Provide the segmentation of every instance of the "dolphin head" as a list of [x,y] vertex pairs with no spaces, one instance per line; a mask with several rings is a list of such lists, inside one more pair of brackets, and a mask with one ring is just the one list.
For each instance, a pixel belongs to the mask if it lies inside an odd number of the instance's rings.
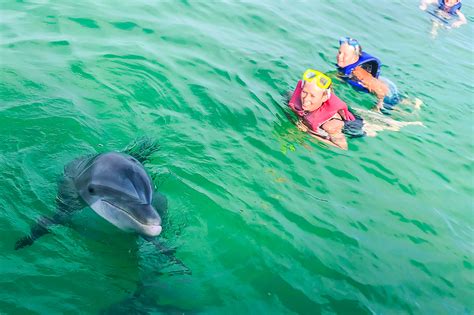
[[75,183],[77,190],[86,203],[97,213],[112,224],[125,231],[138,233],[146,237],[153,237],[159,235],[162,229],[160,216],[151,204],[152,198],[152,187],[150,178],[144,169],[141,163],[131,156],[119,153],[112,152],[101,154],[90,161],[76,178]]

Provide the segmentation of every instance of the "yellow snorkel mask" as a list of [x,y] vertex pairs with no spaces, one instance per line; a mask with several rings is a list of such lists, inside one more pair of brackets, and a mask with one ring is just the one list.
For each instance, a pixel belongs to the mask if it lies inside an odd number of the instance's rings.
[[303,77],[303,81],[308,82],[312,82],[314,81],[318,87],[325,90],[328,89],[332,82],[331,78],[328,77],[328,76],[321,72],[313,69],[308,69],[304,72]]

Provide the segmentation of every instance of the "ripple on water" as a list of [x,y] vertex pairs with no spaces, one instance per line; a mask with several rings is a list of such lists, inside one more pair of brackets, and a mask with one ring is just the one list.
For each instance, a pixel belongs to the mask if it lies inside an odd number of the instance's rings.
[[407,223],[411,224],[415,226],[425,234],[438,235],[434,227],[427,223],[414,219],[409,219],[405,217],[402,213],[392,210],[389,210],[389,213],[398,218],[400,222]]
[[140,26],[133,22],[112,22],[114,23],[110,23],[110,24],[119,29],[124,30],[131,30]]
[[[377,1],[338,4],[261,1],[232,3],[179,1],[150,4],[141,0],[130,3],[4,2],[0,27],[3,40],[0,92],[1,175],[2,236],[5,255],[0,260],[0,308],[8,313],[94,313],[132,294],[140,277],[154,286],[137,305],[147,310],[165,304],[183,306],[172,294],[205,295],[196,308],[205,312],[228,313],[240,308],[251,313],[394,313],[471,313],[472,263],[470,214],[472,187],[469,178],[473,168],[470,113],[471,50],[465,43],[472,25],[444,32],[435,41],[428,37],[430,22],[415,4]],[[128,143],[138,132],[161,138],[165,144],[150,169],[157,169],[156,160],[170,168],[171,178],[163,186],[169,199],[172,226],[163,235],[177,245],[177,255],[194,270],[191,278],[155,277],[153,272],[162,267],[151,247],[140,248],[140,256],[121,238],[97,241],[78,236],[89,229],[56,229],[52,235],[23,253],[10,248],[19,234],[27,231],[37,216],[51,213],[57,188],[55,182],[68,160],[81,154],[119,148],[113,145]],[[350,150],[343,153],[314,141],[291,124],[281,95],[292,89],[303,68],[316,66],[323,70],[333,69],[338,37],[347,32],[347,17],[356,11],[361,15],[350,21],[352,36],[360,39],[364,48],[382,58],[386,74],[394,79],[403,93],[421,98],[426,105],[419,111],[393,112],[394,120],[414,118],[427,126],[380,132],[375,138],[350,139]],[[356,107],[367,107],[374,100],[335,81],[343,99]],[[306,30],[306,26],[319,24],[327,27]],[[193,283],[198,290],[182,290]]]
[[53,41],[49,42],[49,45],[53,47],[60,46],[70,46],[70,42],[66,40],[55,40],[57,41]]
[[367,158],[361,157],[361,161],[365,162],[361,164],[362,168],[368,172],[369,173],[381,179],[386,182],[391,184],[396,181],[398,181],[398,179],[396,175],[392,172],[381,164],[381,163],[376,160],[371,159]]
[[75,18],[69,17],[68,19],[82,26],[87,28],[98,29],[100,28],[96,21],[92,19],[86,18]]

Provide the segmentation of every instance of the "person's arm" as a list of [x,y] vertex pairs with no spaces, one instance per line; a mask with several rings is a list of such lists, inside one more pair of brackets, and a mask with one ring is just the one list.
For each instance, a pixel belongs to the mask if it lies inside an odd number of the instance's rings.
[[383,109],[384,97],[378,97],[378,99],[375,107],[373,108],[372,109],[378,112],[381,112],[382,107]]
[[329,135],[329,139],[323,139],[319,137],[321,141],[332,145],[344,150],[348,149],[347,141],[345,135],[341,132],[344,126],[344,122],[340,120],[336,119],[332,119],[322,125],[321,128],[326,131]]
[[375,94],[378,100],[376,106],[376,111],[380,111],[383,106],[383,102],[385,97],[389,92],[389,88],[384,82],[379,79],[374,77],[368,72],[360,66],[353,70],[354,76],[359,80],[364,87],[368,89],[371,93]]
[[368,87],[370,92],[375,94],[377,98],[376,110],[379,111],[383,108],[384,99],[389,93],[389,89],[387,85],[382,81],[376,78],[373,78],[372,84]]
[[328,133],[329,139],[326,138],[311,129],[303,123],[301,119],[296,123],[296,125],[300,131],[306,132],[313,137],[320,141],[329,145],[335,146],[344,150],[347,150],[347,143],[344,134],[342,133],[342,129],[344,125],[343,121],[337,120],[331,120],[322,125],[322,129]]
[[[314,131],[308,127],[300,120],[299,120],[297,124],[298,129],[304,132],[306,132],[311,136],[319,141],[332,146],[337,146],[327,138],[326,138],[322,135],[319,133]],[[330,137],[329,135],[328,133],[328,137]]]
[[428,5],[437,3],[437,0],[421,0],[419,7],[423,11],[427,9]]
[[457,10],[456,13],[459,18],[459,20],[455,22],[451,25],[453,28],[457,28],[464,24],[468,23],[467,22],[466,18],[463,13],[459,10]]
[[318,139],[317,140],[332,146],[338,147],[338,146],[329,140],[325,138],[322,137],[316,133],[315,133],[311,131],[307,132],[314,138]]

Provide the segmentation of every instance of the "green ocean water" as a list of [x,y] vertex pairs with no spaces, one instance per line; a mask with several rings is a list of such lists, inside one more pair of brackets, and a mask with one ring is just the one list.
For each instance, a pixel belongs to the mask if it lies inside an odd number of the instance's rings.
[[[470,22],[457,30],[440,30],[437,38],[430,37],[431,17],[418,9],[417,1],[133,1],[2,1],[0,5],[0,192],[0,314],[190,313],[237,314],[471,314],[474,310],[473,243],[474,239],[473,166],[474,5],[464,0],[462,10]],[[169,275],[174,266],[150,244],[117,230],[87,208],[76,216],[69,227],[58,227],[30,247],[16,252],[12,246],[40,216],[53,214],[58,181],[66,164],[80,155],[122,149],[142,135],[160,141],[161,149],[146,166],[169,203],[169,219],[161,238],[192,271],[192,275]],[[394,81],[405,98],[424,101],[419,111],[403,104],[389,117],[397,121],[422,122],[396,131],[385,130],[372,137],[350,139],[348,152],[320,144],[296,129],[286,115],[285,97],[307,67],[333,71],[339,36],[357,37],[365,50],[377,56],[383,61],[382,75]],[[367,115],[375,100],[335,79],[335,93],[362,115]]]

